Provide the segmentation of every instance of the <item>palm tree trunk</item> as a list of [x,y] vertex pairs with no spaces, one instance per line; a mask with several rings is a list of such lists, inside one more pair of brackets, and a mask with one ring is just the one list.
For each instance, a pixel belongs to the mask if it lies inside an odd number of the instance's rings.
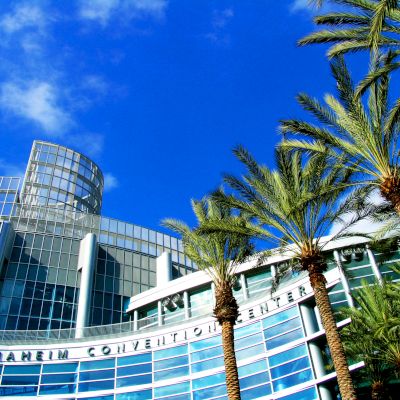
[[240,400],[240,390],[238,374],[234,345],[234,324],[230,321],[224,321],[222,324],[222,343],[224,356],[224,360],[226,376],[226,383],[228,396],[229,400]]
[[383,382],[379,381],[374,381],[371,386],[371,399],[374,400],[385,400],[387,397],[386,392],[386,388]]
[[319,263],[317,264],[308,264],[308,271],[311,285],[314,291],[315,300],[321,317],[321,321],[326,334],[327,342],[331,353],[332,359],[336,372],[340,392],[343,400],[356,400],[357,398],[350,373],[349,368],[344,350],[329,299],[326,284],[326,280],[322,272],[323,268]]
[[228,398],[230,400],[241,400],[240,389],[237,366],[234,345],[234,325],[238,315],[238,305],[232,291],[232,285],[228,282],[216,283],[215,294],[215,299],[216,303],[214,309],[214,314],[222,328],[222,341],[226,378],[226,383]]

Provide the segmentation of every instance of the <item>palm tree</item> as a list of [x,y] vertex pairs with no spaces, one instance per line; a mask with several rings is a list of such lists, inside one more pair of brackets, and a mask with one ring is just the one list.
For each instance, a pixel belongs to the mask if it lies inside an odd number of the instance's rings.
[[[347,211],[347,204],[338,205],[337,201],[350,176],[341,168],[326,169],[329,160],[323,156],[312,157],[305,161],[300,152],[289,153],[280,148],[276,150],[277,170],[274,171],[265,166],[260,166],[244,148],[238,147],[233,151],[247,169],[247,174],[240,179],[233,176],[226,176],[225,180],[235,193],[228,195],[218,191],[213,194],[213,198],[220,203],[239,210],[246,219],[246,224],[240,224],[229,221],[217,223],[209,220],[202,228],[209,232],[221,230],[268,240],[283,247],[298,263],[301,269],[307,271],[321,317],[337,374],[338,383],[343,400],[356,399],[356,396],[346,358],[329,300],[324,273],[328,266],[321,251],[326,243],[320,241],[329,231],[332,221],[336,220]],[[345,226],[342,230],[333,239],[344,235]]]
[[198,227],[191,229],[183,222],[172,219],[164,219],[163,225],[181,234],[185,253],[190,259],[195,262],[199,269],[205,271],[211,278],[215,286],[215,300],[214,315],[222,329],[222,342],[224,357],[228,398],[232,400],[240,400],[240,388],[234,346],[234,325],[238,317],[238,305],[233,293],[233,286],[236,282],[235,271],[237,265],[245,260],[253,251],[253,246],[247,237],[223,232],[201,233],[199,227],[208,222],[219,223],[228,219],[236,224],[241,224],[240,217],[233,217],[229,208],[216,203],[210,199],[204,199],[200,201],[192,201],[192,207],[198,222]]
[[[349,11],[329,12],[327,14],[318,16],[314,18],[314,22],[318,25],[323,25],[327,28],[311,33],[299,41],[300,45],[320,43],[329,43],[333,44],[328,51],[328,56],[331,57],[348,52],[352,52],[367,49],[372,49],[375,54],[379,48],[400,46],[400,39],[398,36],[400,32],[398,25],[400,21],[400,8],[397,0],[331,0],[330,3],[336,3],[339,7],[348,6]],[[312,2],[321,4],[323,0],[314,0]]]
[[347,353],[353,358],[365,361],[364,372],[372,383],[372,399],[384,399],[387,391],[387,383],[395,374],[400,375],[400,358],[399,354],[400,342],[400,298],[399,285],[388,282],[382,284],[368,285],[365,281],[362,288],[357,291],[355,298],[358,307],[341,310],[342,317],[351,317],[351,324],[344,328],[342,332],[342,339]]
[[[362,184],[366,190],[378,189],[394,210],[400,215],[400,173],[398,132],[400,120],[400,98],[390,105],[389,96],[389,78],[388,73],[382,75],[377,79],[373,81],[367,90],[369,97],[364,101],[364,91],[354,88],[350,75],[342,57],[337,57],[331,63],[331,69],[337,84],[338,97],[328,94],[324,97],[325,105],[305,94],[300,94],[296,97],[300,105],[315,118],[318,124],[314,124],[307,121],[292,119],[282,120],[280,129],[284,136],[282,147],[286,149],[301,149],[312,154],[324,154],[328,152],[334,163],[342,164],[343,158],[347,158],[347,165],[355,174],[355,183]],[[289,135],[300,135],[300,138],[287,137]]]

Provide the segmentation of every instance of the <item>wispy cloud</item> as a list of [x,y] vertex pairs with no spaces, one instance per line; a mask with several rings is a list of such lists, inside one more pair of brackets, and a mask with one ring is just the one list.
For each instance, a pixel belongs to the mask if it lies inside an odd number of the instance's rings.
[[40,126],[49,136],[59,136],[71,125],[72,121],[70,115],[61,107],[57,87],[47,82],[30,81],[21,83],[11,82],[2,83],[0,94],[0,104],[2,108],[15,114],[15,115],[34,122]]
[[25,164],[15,164],[8,162],[3,159],[0,158],[0,174],[2,175],[19,177],[23,177],[25,173]]
[[113,17],[128,19],[147,17],[159,18],[163,16],[167,5],[167,0],[80,0],[79,15],[82,19],[90,20],[98,23],[105,27]]
[[[317,5],[313,2],[309,0],[292,0],[291,4],[289,6],[289,10],[291,13],[306,12],[314,15],[314,14],[318,13],[318,14],[326,12],[331,10],[332,8],[330,4],[329,5],[327,1],[323,2],[321,7],[317,7]],[[340,8],[340,4],[339,6],[334,6],[337,8],[336,9]]]
[[[348,232],[359,233],[368,233],[376,231],[384,224],[380,223],[375,223],[368,219],[364,219],[351,226],[348,230]],[[369,201],[374,204],[377,205],[381,204],[384,200],[378,191],[374,191],[369,197]],[[332,223],[332,226],[330,232],[331,235],[338,233],[343,227],[343,223],[339,222]],[[354,216],[353,214],[347,214],[343,219],[345,223],[349,223]]]
[[117,179],[113,174],[109,173],[105,173],[104,176],[104,191],[107,192],[112,190],[118,187],[119,185],[119,183]]
[[96,158],[98,156],[102,153],[104,146],[104,135],[98,133],[86,132],[74,134],[69,134],[65,139],[66,144],[90,157]]
[[8,34],[12,34],[20,31],[33,29],[36,30],[43,31],[48,19],[40,7],[36,5],[27,3],[23,3],[21,4],[17,4],[11,12],[4,15],[0,20],[0,27],[4,32]]
[[230,44],[230,34],[226,30],[227,25],[229,24],[234,16],[234,12],[232,8],[227,8],[222,10],[213,10],[211,25],[212,25],[212,30],[205,35],[206,38],[215,43],[220,44]]

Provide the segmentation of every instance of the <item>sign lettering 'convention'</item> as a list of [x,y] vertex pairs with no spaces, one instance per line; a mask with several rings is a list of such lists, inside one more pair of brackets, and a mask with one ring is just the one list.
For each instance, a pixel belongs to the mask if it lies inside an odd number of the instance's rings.
[[[185,329],[180,331],[147,338],[143,338],[127,342],[112,344],[105,344],[83,348],[77,348],[49,350],[36,350],[0,351],[0,361],[5,363],[10,362],[26,362],[60,360],[73,359],[86,357],[93,358],[101,356],[113,355],[153,349],[163,346],[201,337],[216,332],[220,329],[215,321],[191,328]],[[311,287],[308,285],[301,285],[295,290],[283,294],[270,299],[256,306],[241,311],[237,321],[237,325],[256,318],[259,318],[270,312],[292,303],[311,292]]]

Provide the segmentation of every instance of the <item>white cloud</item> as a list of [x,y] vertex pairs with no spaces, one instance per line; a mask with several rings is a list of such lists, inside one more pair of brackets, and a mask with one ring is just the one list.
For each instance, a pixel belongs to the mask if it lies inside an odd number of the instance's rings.
[[[347,232],[369,233],[377,231],[379,228],[383,226],[383,223],[379,223],[373,222],[368,219],[363,219],[358,222],[350,227]],[[369,201],[374,204],[377,205],[381,204],[384,200],[378,191],[374,191],[369,197]],[[332,225],[329,235],[337,234],[342,227],[344,227],[342,223],[337,222]],[[349,214],[343,218],[345,223],[349,223],[354,216]]]
[[211,23],[212,27],[211,31],[204,35],[207,39],[217,44],[224,44],[226,45],[230,43],[230,35],[226,31],[227,26],[234,16],[234,12],[232,8],[228,8],[221,10],[213,10],[213,15]]
[[109,85],[103,77],[98,75],[90,75],[83,78],[83,82],[82,86],[83,88],[91,91],[91,92],[95,92],[101,95],[105,95],[108,91],[109,87]]
[[25,173],[25,165],[21,164],[21,165],[10,163],[4,160],[5,159],[0,159],[0,170],[2,175],[19,177],[23,177]]
[[295,0],[291,3],[290,7],[290,11],[292,12],[303,11],[309,11],[311,6],[309,0]]
[[232,8],[226,8],[228,9],[220,10],[214,10],[213,15],[213,21],[212,21],[214,28],[224,28],[234,15],[234,12]]
[[64,132],[72,123],[71,116],[59,105],[59,90],[52,83],[44,82],[31,81],[25,83],[19,84],[15,82],[6,82],[1,86],[0,97],[0,106],[17,116],[22,117],[37,124],[50,136],[61,136]]
[[26,3],[17,5],[12,12],[4,15],[0,20],[0,28],[6,33],[10,34],[18,32],[23,30],[35,28],[34,29],[42,30],[45,26],[47,22],[47,18],[41,9],[36,5]]
[[103,150],[104,144],[104,137],[102,134],[86,132],[86,133],[73,134],[69,134],[66,138],[66,144],[88,156],[93,158],[99,156]]
[[163,16],[167,5],[167,0],[80,0],[80,5],[79,14],[81,18],[97,22],[104,26],[106,26],[113,17],[117,16],[129,19],[147,16],[159,18]]
[[105,173],[104,176],[104,191],[107,192],[118,187],[119,185],[119,183],[117,179],[113,174],[109,173]]

